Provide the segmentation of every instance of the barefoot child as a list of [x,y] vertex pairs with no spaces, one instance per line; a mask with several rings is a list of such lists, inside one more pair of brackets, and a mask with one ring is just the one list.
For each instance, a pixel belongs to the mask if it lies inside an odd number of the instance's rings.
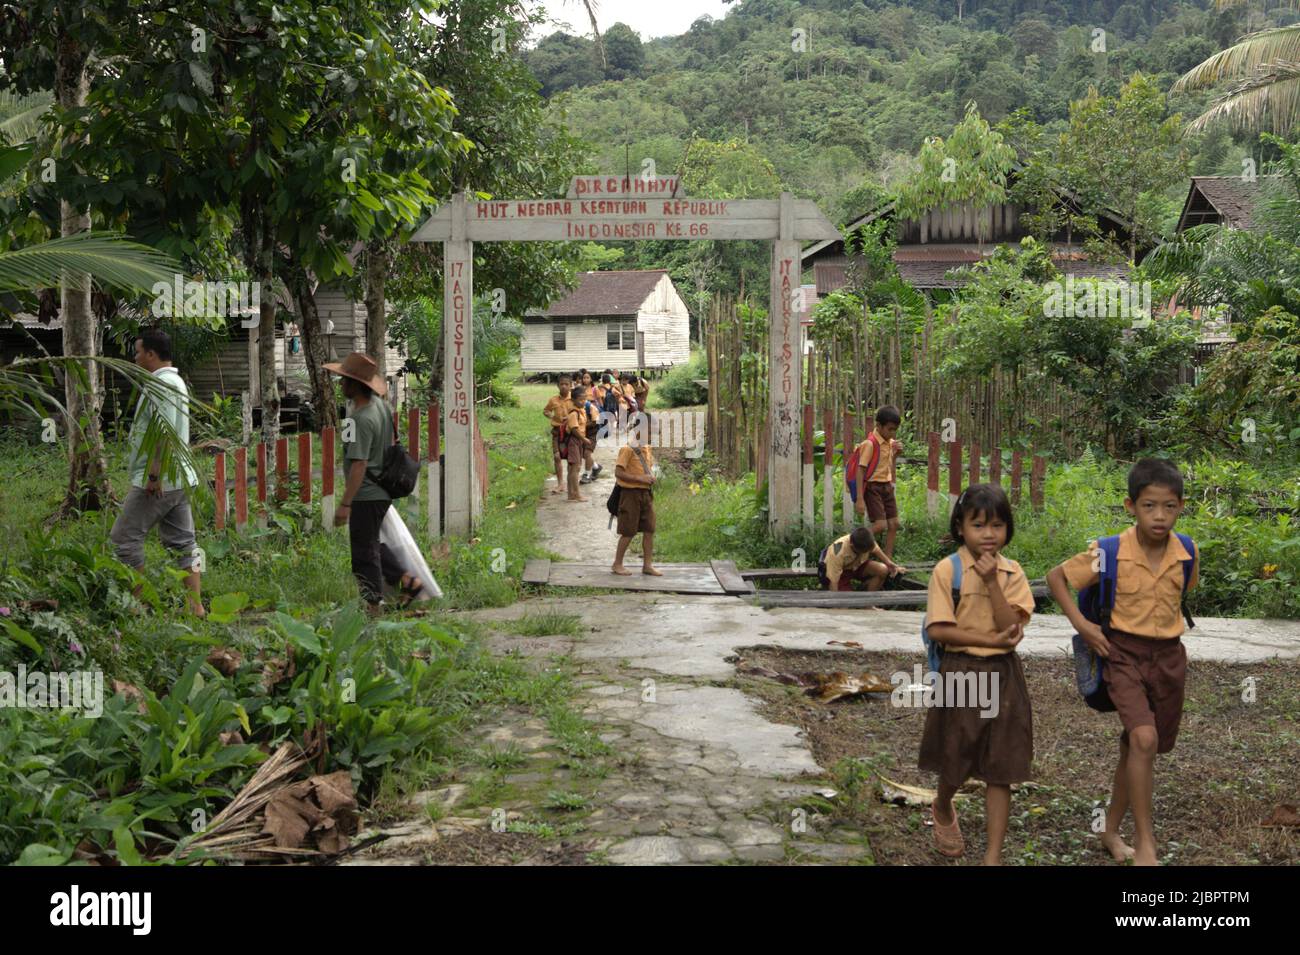
[[[1080,590],[1099,581],[1102,557],[1099,543],[1050,570],[1046,578],[1052,594],[1082,638],[1103,661],[1103,681],[1123,726],[1112,794],[1101,842],[1118,862],[1131,857],[1138,866],[1158,864],[1152,817],[1155,755],[1173,750],[1182,717],[1187,654],[1180,638],[1184,630],[1181,595],[1197,583],[1199,565],[1197,545],[1185,546],[1173,527],[1184,506],[1182,473],[1169,461],[1150,458],[1138,461],[1129,472],[1126,508],[1136,524],[1117,536],[1113,607],[1100,625],[1085,618],[1070,596],[1069,589]],[[1134,821],[1134,845],[1130,848],[1119,836],[1119,827],[1131,807]],[[1190,561],[1190,576],[1183,568]]]
[[633,538],[638,532],[642,533],[643,573],[654,576],[663,576],[652,564],[655,517],[653,505],[654,459],[648,441],[642,438],[650,433],[648,415],[638,414],[628,431],[628,443],[619,450],[615,469],[615,480],[621,489],[619,503],[617,530],[620,535],[612,568],[614,574],[631,575],[622,563]]
[[874,431],[857,447],[859,467],[854,489],[856,514],[869,518],[874,535],[887,534],[883,550],[891,558],[899,524],[895,492],[895,461],[902,445],[895,437],[902,418],[898,409],[888,404],[876,411]]
[[[957,605],[953,600],[954,569],[952,557],[938,562],[930,579],[926,617],[928,635],[943,647],[937,689],[945,689],[944,698],[928,710],[920,751],[919,768],[939,773],[938,795],[932,806],[936,844],[943,856],[956,857],[964,853],[964,842],[951,799],[968,777],[987,783],[986,810],[987,846],[983,863],[998,866],[1010,812],[1010,784],[1029,780],[1033,749],[1031,707],[1020,659],[1015,651],[1035,605],[1028,581],[1019,564],[1001,555],[1000,550],[1013,539],[1014,525],[1010,504],[1000,485],[979,484],[968,487],[957,501],[950,519],[950,534],[959,544],[957,555],[962,567]],[[954,705],[954,694],[945,691],[965,681],[964,705]],[[996,705],[982,710],[970,697],[996,699]],[[978,693],[970,691],[984,681]]]
[[565,450],[565,428],[569,407],[571,381],[567,375],[558,378],[558,395],[549,399],[542,412],[550,420],[553,461],[557,482],[552,494],[558,494],[564,485],[563,467],[562,463]]
[[585,502],[590,500],[580,494],[580,473],[587,448],[591,443],[586,436],[588,419],[585,388],[579,385],[572,388],[565,424],[565,457],[568,462],[568,502]]
[[879,590],[888,575],[905,572],[906,568],[896,564],[883,552],[870,529],[861,527],[829,544],[821,553],[818,564],[818,577],[823,590],[848,591],[853,590],[853,581],[865,582],[869,591]]

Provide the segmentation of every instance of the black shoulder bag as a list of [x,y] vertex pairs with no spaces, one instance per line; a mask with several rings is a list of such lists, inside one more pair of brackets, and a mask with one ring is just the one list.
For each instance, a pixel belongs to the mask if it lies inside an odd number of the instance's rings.
[[[420,469],[419,462],[410,456],[398,440],[395,428],[392,441],[385,451],[380,472],[374,481],[392,498],[399,499],[410,495],[416,487]],[[381,401],[388,426],[392,428],[392,414],[386,402]]]

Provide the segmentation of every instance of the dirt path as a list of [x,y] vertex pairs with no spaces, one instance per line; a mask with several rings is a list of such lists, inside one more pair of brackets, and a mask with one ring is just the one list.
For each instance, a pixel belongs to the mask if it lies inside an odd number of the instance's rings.
[[[760,609],[735,598],[622,593],[548,597],[472,614],[488,626],[546,613],[578,616],[582,636],[523,637],[501,633],[491,641],[493,650],[545,657],[556,653],[580,661],[586,716],[609,728],[612,745],[639,768],[612,774],[599,788],[600,807],[588,818],[587,833],[603,857],[618,864],[735,861],[871,861],[871,848],[862,832],[801,823],[807,819],[805,805],[824,789],[828,767],[818,766],[806,735],[788,722],[773,722],[761,713],[761,701],[735,687],[735,650],[758,644],[801,650],[834,651],[829,640],[856,641],[871,651],[902,651],[920,658],[920,612]],[[1300,657],[1300,622],[1205,618],[1186,638],[1190,658],[1241,662]],[[613,552],[615,536],[582,505],[564,505],[548,492],[539,506],[539,520],[551,551],[593,561]],[[1068,653],[1072,629],[1063,615],[1039,615],[1020,649],[1024,655],[1060,657]]]
[[[543,534],[544,545],[560,559],[600,559],[606,540],[616,540],[615,532],[607,526],[610,517],[605,504],[614,484],[614,464],[618,449],[598,443],[593,455],[594,463],[604,467],[596,482],[580,486],[581,495],[590,499],[587,503],[567,502],[567,487],[561,483],[558,493],[552,493],[557,487],[553,472],[546,482],[538,506],[538,521]],[[607,550],[612,561],[613,547],[611,543]]]

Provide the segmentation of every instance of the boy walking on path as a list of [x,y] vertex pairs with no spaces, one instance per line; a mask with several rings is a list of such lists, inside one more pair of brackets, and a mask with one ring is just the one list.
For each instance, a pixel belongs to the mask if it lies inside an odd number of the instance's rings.
[[558,380],[558,395],[550,397],[542,412],[550,420],[552,452],[557,484],[551,493],[558,494],[564,486],[563,463],[565,452],[565,431],[570,399],[571,382],[569,376],[561,376]]
[[[165,469],[161,446],[147,456],[142,445],[154,419],[165,420],[184,447],[189,444],[189,416],[188,389],[173,365],[170,337],[160,329],[145,330],[135,343],[135,362],[175,394],[165,398],[145,392],[138,400],[129,436],[128,471],[132,486],[110,535],[120,561],[140,572],[144,567],[144,540],[151,529],[157,524],[163,545],[176,556],[178,566],[189,572],[184,580],[189,608],[198,617],[206,616],[201,599],[201,586],[193,518],[187,494],[198,484],[194,469],[184,462],[173,459]],[[160,424],[153,425],[156,434]]]
[[899,410],[889,404],[876,411],[874,431],[857,447],[858,465],[855,492],[855,505],[858,516],[866,515],[871,522],[871,530],[878,536],[887,532],[883,549],[885,554],[891,558],[899,525],[895,491],[895,461],[902,448],[901,443],[894,439],[902,419]]
[[[1189,550],[1173,529],[1184,505],[1184,481],[1176,466],[1163,459],[1144,459],[1136,463],[1128,475],[1128,497],[1123,504],[1136,523],[1118,536],[1113,606],[1100,625],[1085,618],[1068,592],[1099,583],[1105,554],[1098,543],[1049,571],[1046,579],[1054,597],[1082,638],[1104,662],[1103,679],[1110,698],[1121,719],[1120,753],[1101,841],[1117,862],[1130,858],[1138,865],[1158,865],[1153,823],[1154,762],[1156,754],[1173,750],[1182,715],[1187,657],[1180,637],[1185,630],[1182,594],[1196,585],[1199,573],[1198,549],[1193,541]],[[1119,826],[1130,807],[1134,818],[1134,844],[1131,848],[1119,836]],[[1186,561],[1192,561],[1190,575],[1185,578]]]
[[896,564],[883,552],[869,528],[861,527],[829,544],[821,553],[818,565],[818,576],[822,589],[834,591],[852,591],[854,581],[865,582],[869,591],[879,590],[887,577],[893,574],[906,572],[906,568]]
[[632,574],[623,565],[624,558],[633,538],[638,532],[643,534],[643,575],[662,576],[661,572],[653,567],[653,541],[655,529],[655,516],[653,504],[654,458],[647,441],[642,441],[642,435],[649,433],[649,415],[637,415],[637,424],[628,430],[628,443],[619,449],[615,469],[616,482],[620,489],[617,529],[620,535],[611,572],[620,575]]

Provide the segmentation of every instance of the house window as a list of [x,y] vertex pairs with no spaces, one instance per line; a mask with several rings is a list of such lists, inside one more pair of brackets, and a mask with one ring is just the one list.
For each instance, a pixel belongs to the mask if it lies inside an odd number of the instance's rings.
[[610,322],[607,327],[607,350],[635,350],[636,325],[635,320]]
[[555,322],[552,326],[552,342],[553,350],[558,351],[566,350],[566,324],[562,322]]

